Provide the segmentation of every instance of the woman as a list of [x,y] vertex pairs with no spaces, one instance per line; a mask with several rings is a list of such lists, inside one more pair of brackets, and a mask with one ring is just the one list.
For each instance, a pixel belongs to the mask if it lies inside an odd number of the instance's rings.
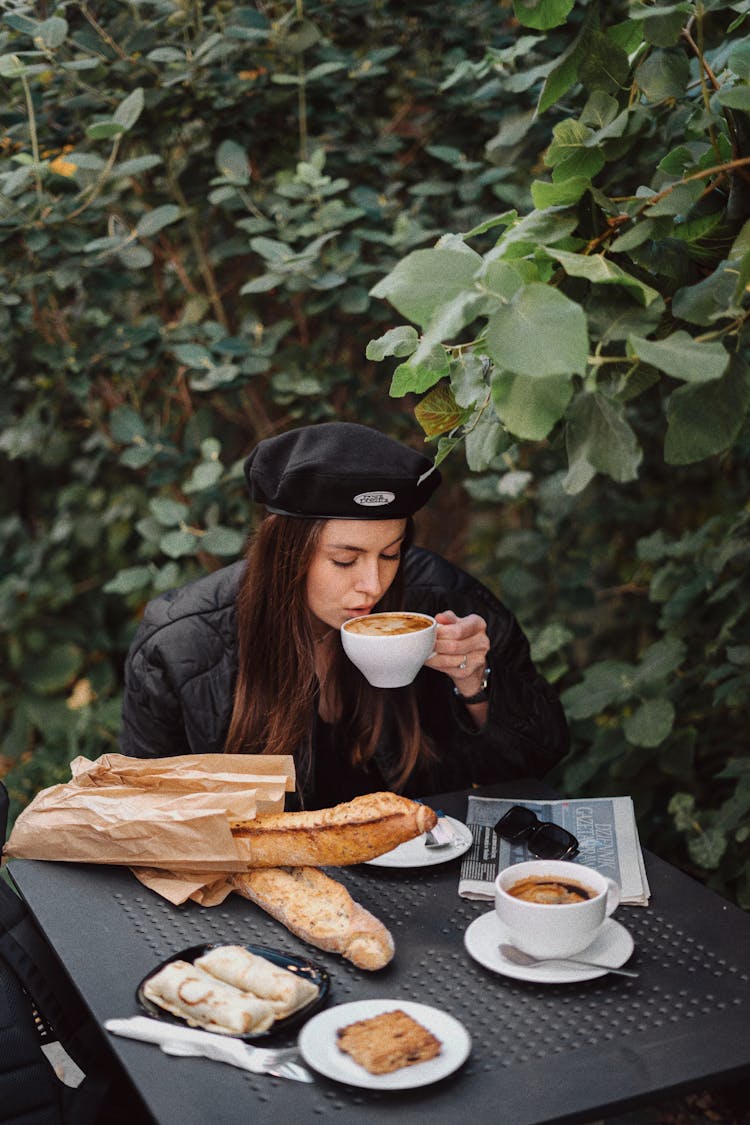
[[[493,781],[545,773],[568,749],[568,730],[558,699],[530,660],[528,643],[512,614],[482,585],[437,555],[412,547],[413,517],[440,483],[440,474],[426,457],[367,427],[343,422],[303,427],[260,442],[244,464],[250,495],[269,510],[251,541],[246,559],[150,602],[127,659],[121,750],[128,755],[151,756],[204,752],[293,754],[297,769],[299,807],[327,807],[362,793],[391,788],[412,797]],[[438,623],[435,651],[410,687],[374,689],[345,657],[338,634],[343,621],[360,614],[402,608],[432,614]]]

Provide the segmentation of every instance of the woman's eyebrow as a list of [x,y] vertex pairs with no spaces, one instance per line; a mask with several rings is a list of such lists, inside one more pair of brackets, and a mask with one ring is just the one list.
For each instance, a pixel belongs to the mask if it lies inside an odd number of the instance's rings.
[[[329,550],[339,550],[356,552],[360,553],[364,553],[369,549],[365,547],[340,543],[325,544],[325,548]],[[403,541],[404,536],[402,535],[380,549],[382,551],[395,546]]]

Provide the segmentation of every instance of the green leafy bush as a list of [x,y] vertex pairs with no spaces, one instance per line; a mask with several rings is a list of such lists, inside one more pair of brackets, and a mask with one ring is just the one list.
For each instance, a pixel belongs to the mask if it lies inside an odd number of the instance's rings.
[[748,374],[745,342],[750,88],[745,4],[460,0],[450,6],[315,0],[260,5],[174,0],[88,3],[0,1],[0,324],[5,342],[0,405],[0,452],[5,480],[0,598],[8,662],[0,677],[1,765],[18,808],[38,788],[64,777],[71,757],[116,749],[123,658],[146,598],[237,556],[249,531],[240,460],[258,438],[294,424],[343,417],[369,422],[412,441],[414,410],[448,478],[439,502],[425,514],[424,539],[482,574],[514,608],[534,638],[536,657],[562,691],[575,745],[557,780],[568,792],[631,792],[646,842],[748,906],[748,762],[742,703],[748,680]]
[[[496,551],[498,583],[537,634],[537,654],[560,683],[576,746],[556,777],[566,791],[633,792],[644,837],[749,906],[750,779],[743,703],[748,687],[749,548],[747,507],[750,383],[747,288],[750,271],[750,203],[745,168],[750,162],[750,94],[745,10],[734,4],[600,5],[543,0],[513,5],[521,25],[538,30],[560,29],[564,47],[545,34],[526,39],[526,63],[535,75],[529,101],[536,109],[513,132],[514,152],[538,153],[538,123],[548,119],[547,143],[530,190],[532,207],[512,207],[459,234],[454,224],[432,247],[412,250],[372,290],[414,325],[392,326],[367,346],[371,359],[398,358],[390,394],[420,394],[416,413],[427,433],[438,440],[439,460],[463,443],[469,468],[481,476],[470,489],[478,500],[506,499],[516,510]],[[497,529],[488,524],[479,558],[492,551]],[[496,51],[487,51],[485,67],[503,73]]]

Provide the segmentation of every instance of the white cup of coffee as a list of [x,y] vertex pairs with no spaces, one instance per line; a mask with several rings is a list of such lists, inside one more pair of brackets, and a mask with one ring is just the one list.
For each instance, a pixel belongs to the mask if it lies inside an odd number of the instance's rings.
[[412,682],[422,666],[434,650],[437,623],[433,617],[418,612],[398,611],[376,613],[349,619],[341,627],[341,637],[344,650],[349,658],[373,686],[388,688],[404,686]]
[[512,865],[500,872],[495,881],[495,910],[500,921],[508,930],[511,943],[532,956],[542,958],[569,957],[584,950],[596,939],[607,919],[620,903],[620,889],[618,885],[592,868],[568,861],[556,860],[532,860]]

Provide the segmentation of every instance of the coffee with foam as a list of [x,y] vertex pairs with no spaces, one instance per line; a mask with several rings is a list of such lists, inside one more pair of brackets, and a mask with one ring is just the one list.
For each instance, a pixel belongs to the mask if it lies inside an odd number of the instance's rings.
[[420,615],[408,613],[380,613],[350,620],[345,626],[346,630],[351,633],[376,636],[391,636],[411,633],[428,628],[433,624],[431,619]]

